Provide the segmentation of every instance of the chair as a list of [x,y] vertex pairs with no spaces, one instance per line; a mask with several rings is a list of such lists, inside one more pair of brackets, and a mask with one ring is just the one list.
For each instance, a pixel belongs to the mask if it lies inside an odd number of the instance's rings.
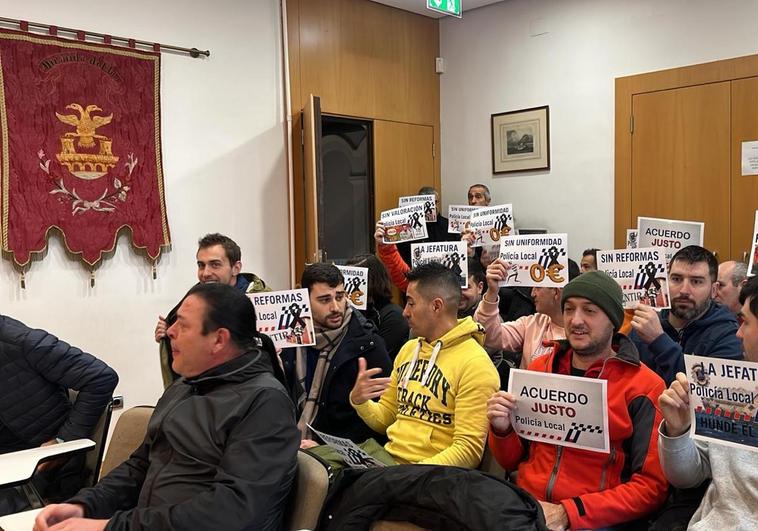
[[113,469],[128,459],[131,454],[138,448],[144,439],[149,421],[155,407],[147,406],[136,406],[123,412],[118,419],[104,459],[100,468],[100,478],[106,475]]
[[317,459],[304,451],[298,451],[297,466],[297,472],[285,515],[285,524],[284,528],[292,531],[306,529],[312,530],[317,527],[329,487],[329,478],[327,468]]
[[99,475],[104,453],[105,453],[106,442],[112,416],[113,404],[110,400],[99,419],[90,438],[96,443],[94,449],[87,453],[84,466],[85,466],[86,475],[84,478],[84,487],[91,487],[97,482]]

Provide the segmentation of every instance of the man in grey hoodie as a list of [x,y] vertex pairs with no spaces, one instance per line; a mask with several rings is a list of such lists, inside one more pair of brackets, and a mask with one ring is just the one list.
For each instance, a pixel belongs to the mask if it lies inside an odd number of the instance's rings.
[[[689,400],[689,387],[686,374],[679,372],[670,387],[660,396],[659,405],[664,419],[659,428],[659,454],[662,467],[667,478],[675,487],[682,488],[696,487],[708,479],[712,479],[699,506],[689,522],[688,528],[697,530],[724,529],[758,529],[758,514],[755,510],[758,496],[754,486],[758,480],[758,455],[754,451],[717,444],[693,441],[689,434],[691,419]],[[743,321],[736,335],[742,340],[746,361],[758,362],[758,277],[752,277],[742,289],[739,300],[742,305],[740,315]]]

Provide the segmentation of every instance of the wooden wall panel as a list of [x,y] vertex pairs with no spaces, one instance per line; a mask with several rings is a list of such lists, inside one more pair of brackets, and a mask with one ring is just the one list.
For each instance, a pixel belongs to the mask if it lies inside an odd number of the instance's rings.
[[733,81],[731,85],[732,90],[731,95],[732,142],[731,157],[732,162],[731,183],[731,235],[732,259],[748,261],[751,248],[755,216],[755,212],[758,208],[758,175],[743,176],[741,169],[741,145],[743,141],[758,141],[758,77],[751,78]]

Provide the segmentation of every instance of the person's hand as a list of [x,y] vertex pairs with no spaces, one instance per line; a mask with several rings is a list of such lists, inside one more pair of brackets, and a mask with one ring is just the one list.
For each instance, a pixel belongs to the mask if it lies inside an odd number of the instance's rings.
[[360,405],[371,399],[380,397],[390,384],[391,378],[387,377],[377,378],[372,377],[382,372],[382,368],[376,368],[366,369],[366,359],[361,356],[358,360],[358,374],[353,388],[350,395],[350,399],[353,404]]
[[541,501],[539,502],[542,507],[545,518],[546,526],[552,531],[562,531],[569,528],[569,523],[568,516],[562,504],[557,504]]
[[155,341],[160,342],[166,335],[167,329],[167,325],[166,318],[162,316],[159,316],[157,324],[155,330]]
[[689,430],[691,422],[689,385],[685,374],[680,372],[676,374],[676,378],[672,383],[659,397],[659,407],[665,421],[665,429],[666,435],[673,437],[677,437],[682,435]]
[[486,272],[487,286],[487,290],[484,296],[488,302],[496,302],[499,292],[499,282],[505,280],[507,276],[507,273],[511,266],[510,264],[498,258],[491,263],[487,268]]
[[302,439],[300,445],[300,449],[307,449],[312,448],[319,445],[320,444],[315,441],[310,439]]
[[510,393],[503,391],[498,391],[491,396],[487,402],[487,417],[493,430],[496,435],[505,435],[511,430],[511,414],[516,408],[516,398]]
[[632,327],[646,344],[650,344],[661,335],[664,333],[660,321],[658,313],[650,306],[643,304],[639,304],[634,312],[634,316],[631,322]]
[[33,529],[35,531],[44,531],[57,524],[73,518],[83,518],[84,514],[84,509],[81,505],[75,504],[67,504],[52,504],[45,507],[36,517]]
[[[59,458],[46,461],[38,465],[36,469],[37,472],[43,472],[56,469],[61,466],[67,461],[68,457],[59,457]],[[59,443],[57,439],[52,439],[41,444],[40,447],[51,446]]]
[[375,242],[379,245],[388,245],[384,241],[385,232],[383,223],[381,221],[377,221],[374,236]]
[[475,254],[475,250],[473,246],[475,239],[475,234],[469,227],[465,227],[461,234],[461,241],[465,241],[467,245],[467,256],[472,258]]

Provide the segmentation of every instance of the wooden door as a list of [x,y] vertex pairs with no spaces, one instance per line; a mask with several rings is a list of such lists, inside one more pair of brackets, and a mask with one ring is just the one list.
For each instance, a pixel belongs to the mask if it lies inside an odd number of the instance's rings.
[[704,246],[715,252],[720,260],[731,255],[730,242],[730,148],[730,81],[637,94],[632,97],[631,172],[631,220],[634,225],[638,216],[644,216],[705,222]]
[[381,212],[398,206],[398,197],[405,195],[415,195],[422,186],[435,186],[434,173],[434,127],[388,121],[374,120],[374,182],[375,212],[378,219]]
[[320,98],[311,94],[308,102],[303,111],[303,127],[304,211],[305,262],[317,262],[321,260],[321,239],[322,231],[320,225],[317,184],[320,180],[323,170],[321,151],[321,121]]
[[741,144],[745,141],[758,141],[758,77],[752,77],[733,81],[731,95],[732,144],[731,157],[732,164],[731,183],[731,259],[748,262],[755,217],[755,212],[758,207],[758,175],[743,176],[741,169]]

